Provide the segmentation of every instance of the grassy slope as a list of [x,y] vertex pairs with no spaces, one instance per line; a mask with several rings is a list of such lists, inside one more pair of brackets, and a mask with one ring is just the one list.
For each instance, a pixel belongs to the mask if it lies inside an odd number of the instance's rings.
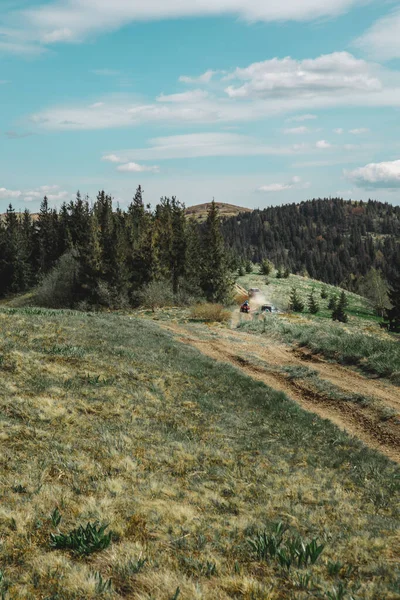
[[[295,285],[306,306],[304,314],[273,316],[264,323],[258,320],[242,323],[241,327],[257,333],[264,333],[290,343],[295,342],[310,349],[313,353],[320,353],[341,363],[356,365],[365,372],[380,376],[389,377],[393,383],[400,384],[400,351],[399,338],[380,329],[375,316],[367,300],[358,295],[346,292],[349,304],[348,309],[349,320],[347,324],[334,323],[331,319],[331,311],[327,310],[328,299],[324,300],[320,297],[322,287],[326,287],[329,295],[339,295],[341,290],[332,286],[325,286],[321,282],[293,275],[286,279],[276,279],[274,275],[268,278],[269,284],[266,284],[266,277],[255,273],[238,278],[238,283],[247,289],[251,287],[259,287],[267,299],[283,310],[287,308],[291,288]],[[307,312],[307,297],[312,289],[316,291],[315,296],[321,306],[318,315],[312,315]]]
[[[217,364],[191,349],[177,344],[154,324],[132,318],[22,309],[0,312],[0,434],[1,444],[0,563],[3,576],[0,588],[8,600],[31,599],[64,600],[106,597],[142,600],[187,600],[328,598],[327,591],[344,585],[359,599],[398,599],[400,591],[395,562],[399,471],[393,464],[342,433],[330,423],[304,412],[280,394],[246,377],[227,365]],[[327,545],[320,561],[308,570],[312,575],[311,592],[302,591],[305,571],[283,570],[274,563],[260,562],[251,554],[247,539],[280,519],[305,538],[317,537]],[[83,560],[62,551],[50,550],[49,533],[57,530],[48,517],[57,506],[63,516],[59,529],[64,532],[93,520],[109,523],[115,538],[110,548]],[[97,573],[112,581],[113,591],[101,594]],[[138,557],[148,558],[141,570],[137,564]]]

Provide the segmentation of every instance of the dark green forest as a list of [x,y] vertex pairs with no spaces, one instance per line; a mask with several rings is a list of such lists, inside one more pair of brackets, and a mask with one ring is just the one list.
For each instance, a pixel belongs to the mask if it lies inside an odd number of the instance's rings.
[[[50,207],[47,198],[43,200],[39,214],[33,218],[28,211],[18,215],[10,205],[0,222],[0,297],[23,293],[35,288],[41,295],[41,300],[44,305],[78,307],[105,306],[115,308],[140,304],[144,296],[159,299],[185,303],[201,298],[213,302],[222,302],[228,299],[235,272],[244,265],[269,259],[280,272],[302,274],[358,292],[372,278],[387,290],[386,282],[396,282],[400,266],[400,208],[374,201],[354,202],[338,199],[321,199],[249,212],[221,220],[215,202],[210,204],[207,218],[202,224],[186,217],[184,205],[175,198],[162,198],[153,210],[145,203],[140,185],[131,203],[125,211],[113,206],[112,197],[101,191],[93,203],[78,193],[76,199],[56,210]],[[391,290],[391,305],[397,293]]]
[[400,208],[375,201],[361,202],[353,202],[331,197],[330,199],[316,199],[300,203],[268,208],[241,214],[223,221],[223,234],[227,247],[236,257],[258,263],[267,257],[277,267],[287,268],[291,273],[306,273],[311,277],[332,284],[354,289],[359,278],[366,275],[373,268],[379,269],[386,280],[391,280],[400,266]]
[[36,286],[36,295],[42,305],[57,307],[62,306],[84,308],[104,306],[114,308],[140,304],[144,297],[152,296],[152,303],[157,304],[160,299],[185,303],[198,296],[212,302],[219,302],[227,298],[231,287],[230,270],[221,231],[219,214],[214,202],[210,206],[207,219],[202,228],[187,220],[184,206],[175,198],[162,198],[154,210],[144,204],[142,190],[140,186],[126,211],[113,207],[112,198],[102,190],[92,205],[78,193],[75,201],[62,205],[60,210],[50,208],[46,196],[43,201],[38,216],[33,219],[29,211],[17,215],[10,205],[0,224],[0,297],[26,292]]

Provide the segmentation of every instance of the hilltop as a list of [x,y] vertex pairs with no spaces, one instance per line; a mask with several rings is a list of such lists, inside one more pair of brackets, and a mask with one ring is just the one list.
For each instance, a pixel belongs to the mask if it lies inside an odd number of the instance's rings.
[[[232,217],[236,217],[242,213],[249,213],[253,212],[252,209],[237,206],[226,203],[221,203],[215,202],[216,205],[220,213],[221,217],[226,218]],[[205,203],[186,208],[186,214],[187,216],[195,218],[200,221],[206,219],[207,213],[210,203]]]

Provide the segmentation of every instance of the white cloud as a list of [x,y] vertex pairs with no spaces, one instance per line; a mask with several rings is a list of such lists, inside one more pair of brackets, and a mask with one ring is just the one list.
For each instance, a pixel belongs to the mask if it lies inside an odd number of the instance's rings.
[[358,186],[368,189],[375,188],[400,188],[400,160],[391,161],[378,163],[371,163],[349,172],[345,171],[345,175]]
[[335,133],[339,135],[343,134],[344,133],[344,129],[342,128],[337,128],[333,130],[334,132]]
[[107,31],[114,31],[132,22],[208,16],[213,17],[227,15],[251,21],[277,22],[282,21],[314,21],[322,17],[332,17],[346,12],[355,6],[364,4],[366,0],[289,0],[280,3],[275,0],[249,0],[242,2],[235,0],[197,0],[193,2],[178,0],[115,0],[111,2],[104,0],[42,0],[41,4],[32,8],[8,14],[8,21],[12,24],[16,41],[19,45],[30,44],[52,44],[56,42],[67,42],[82,41],[88,37]]
[[369,132],[369,129],[367,128],[358,128],[349,130],[349,133],[355,135],[359,135],[364,134]]
[[123,172],[131,172],[135,173],[150,172],[158,172],[160,167],[156,166],[151,166],[141,165],[133,162],[129,162],[129,163],[121,165],[117,168],[118,171]]
[[114,154],[109,154],[111,155],[106,155],[102,157],[102,160],[114,163],[119,163],[124,161],[121,158]]
[[186,91],[188,92],[174,94],[170,95],[160,95],[157,99],[158,102],[177,103],[195,103],[207,99],[209,95],[208,92],[201,90]]
[[245,68],[238,68],[224,79],[229,80],[245,81],[242,85],[230,86],[226,89],[227,96],[235,98],[262,97],[295,95],[326,94],[350,94],[354,92],[376,92],[382,89],[381,81],[372,73],[371,66],[365,61],[358,59],[346,52],[338,52],[327,55],[323,55],[315,59],[295,60],[289,57],[282,59],[276,58],[262,62],[255,63]]
[[303,122],[309,120],[313,120],[317,119],[317,116],[312,114],[302,114],[304,115],[299,115],[291,117],[285,120],[288,122]]
[[331,148],[331,144],[328,142],[324,140],[321,140],[316,142],[316,148],[321,149],[326,149]]
[[388,60],[394,58],[400,58],[400,38],[399,34],[400,28],[400,9],[398,8],[388,15],[380,19],[368,30],[360,37],[355,41],[354,45],[362,49],[367,55],[372,56],[380,60]]
[[45,44],[49,44],[61,42],[68,42],[74,38],[73,32],[68,28],[60,28],[45,34],[42,39]]
[[303,134],[308,132],[309,130],[308,128],[304,126],[299,126],[301,127],[289,128],[285,128],[283,131],[284,134]]
[[[230,96],[222,91],[227,77],[220,77],[214,84],[212,97],[201,90],[196,90],[159,97],[155,100],[140,103],[135,96],[131,100],[125,95],[111,95],[94,104],[59,106],[51,107],[31,116],[31,121],[41,128],[52,130],[82,130],[130,127],[147,123],[152,123],[235,124],[271,117],[290,112],[308,109],[327,110],[336,107],[359,107],[365,106],[400,107],[400,74],[357,59],[347,53],[337,53],[299,62],[289,58],[281,60],[276,58],[262,63],[257,63],[244,69],[237,69],[227,78],[249,78],[243,85],[229,88]],[[290,118],[298,119],[315,116],[311,114]]]
[[36,200],[41,200],[46,195],[50,202],[54,202],[67,200],[70,196],[68,192],[60,190],[59,186],[55,185],[50,186],[41,186],[32,190],[11,190],[4,188],[0,188],[0,200],[10,200],[23,199],[24,202],[30,202]]
[[303,145],[283,146],[279,147],[266,145],[254,137],[230,133],[197,133],[154,138],[149,141],[151,147],[120,151],[102,158],[109,161],[111,156],[117,158],[121,161],[152,160],[163,160],[185,158],[194,158],[210,156],[245,156],[268,155],[290,155],[307,151],[307,146]]
[[184,76],[180,76],[179,79],[180,82],[188,84],[209,84],[212,79],[218,72],[219,71],[209,70],[207,71],[201,75],[196,77]]
[[10,190],[3,187],[1,187],[0,190],[0,199],[3,200],[10,200],[14,199],[19,198],[22,196],[22,192],[18,190]]
[[273,183],[265,185],[259,187],[257,191],[262,192],[279,192],[295,188],[300,189],[307,189],[310,185],[309,181],[302,183],[301,177],[295,176],[287,183]]

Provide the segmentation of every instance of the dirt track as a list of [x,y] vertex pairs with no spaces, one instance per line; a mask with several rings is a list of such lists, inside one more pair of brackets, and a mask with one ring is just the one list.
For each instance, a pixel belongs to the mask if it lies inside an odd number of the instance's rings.
[[[266,338],[234,330],[206,328],[198,325],[159,322],[160,326],[176,334],[181,342],[192,346],[216,360],[232,364],[251,377],[261,381],[273,388],[284,392],[305,409],[333,422],[341,428],[360,439],[367,445],[380,451],[396,462],[400,462],[400,388],[381,381],[367,379],[353,370],[312,357],[290,346],[277,343]],[[367,405],[357,402],[329,398],[329,395],[319,393],[307,380],[301,379],[290,380],[282,373],[281,368],[287,366],[303,366],[306,364],[319,373],[319,378],[332,384],[341,391],[362,396],[369,400]]]

